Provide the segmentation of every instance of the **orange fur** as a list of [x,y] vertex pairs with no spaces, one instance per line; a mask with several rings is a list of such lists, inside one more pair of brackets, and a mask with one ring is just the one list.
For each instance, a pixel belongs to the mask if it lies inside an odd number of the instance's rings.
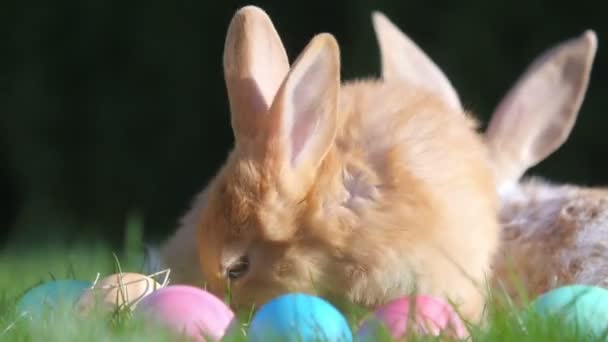
[[[313,291],[314,281],[333,294],[344,292],[350,300],[366,305],[376,305],[417,288],[420,292],[448,297],[463,303],[462,312],[470,317],[479,317],[484,302],[482,290],[471,282],[482,285],[497,241],[496,205],[493,182],[482,145],[472,129],[472,122],[463,116],[445,114],[446,107],[432,97],[397,84],[381,84],[374,81],[364,81],[342,86],[340,114],[345,120],[335,142],[315,177],[314,184],[303,199],[285,196],[270,176],[274,171],[248,158],[236,148],[212,185],[209,200],[200,220],[200,248],[202,268],[211,291],[222,293],[228,284],[221,266],[223,258],[239,255],[245,248],[253,256],[251,274],[231,285],[235,304],[260,303],[284,291]],[[369,188],[369,196],[355,199],[361,202],[349,207],[345,184],[352,179]],[[292,232],[287,240],[273,241],[267,238],[264,226]]]
[[[584,187],[568,184],[554,184],[536,179],[519,179],[526,171],[546,158],[563,144],[573,128],[589,83],[598,43],[595,31],[588,29],[578,36],[565,40],[545,51],[534,60],[496,107],[485,135],[500,196],[500,221],[502,226],[500,248],[493,263],[494,272],[493,285],[505,290],[512,301],[520,302],[520,289],[531,299],[555,287],[575,283],[608,287],[608,242],[606,238],[608,223],[608,189]],[[381,13],[375,12],[372,16],[381,56],[383,79],[396,80],[417,84],[446,98],[453,107],[461,106],[458,95],[443,72],[420,48]]]
[[[443,297],[455,302],[465,317],[474,320],[481,318],[485,300],[484,285],[498,242],[497,193],[485,146],[476,131],[476,122],[434,94],[402,82],[363,80],[339,84],[339,52],[333,37],[323,34],[314,38],[279,85],[276,77],[264,78],[265,69],[246,51],[228,59],[227,79],[232,111],[236,143],[226,162],[195,205],[180,230],[188,232],[198,230],[198,261],[179,260],[181,256],[190,257],[192,252],[176,251],[184,247],[178,234],[163,251],[169,266],[191,264],[192,268],[182,267],[173,270],[174,279],[196,282],[204,280],[210,291],[220,295],[230,286],[234,306],[260,305],[269,299],[284,292],[301,291],[327,296],[343,296],[361,305],[374,306],[413,291]],[[237,43],[247,41],[248,35],[271,45],[278,44],[262,11],[249,9],[238,12],[228,33]],[[244,254],[249,257],[249,268],[241,278],[230,281],[226,272]],[[227,48],[237,49],[239,45],[231,41]],[[200,273],[194,277],[175,273]],[[254,98],[258,106],[246,106]],[[250,89],[253,94],[244,94],[242,89]],[[271,57],[280,61],[280,52]],[[258,79],[259,87],[250,87]]]
[[200,270],[198,246],[198,223],[200,219],[201,212],[206,205],[207,199],[208,189],[204,189],[195,197],[194,204],[188,211],[181,220],[180,225],[173,236],[172,236],[161,246],[159,262],[162,264],[152,271],[157,271],[168,266],[171,270],[171,281],[178,284],[186,284],[200,287],[204,286],[204,279]]

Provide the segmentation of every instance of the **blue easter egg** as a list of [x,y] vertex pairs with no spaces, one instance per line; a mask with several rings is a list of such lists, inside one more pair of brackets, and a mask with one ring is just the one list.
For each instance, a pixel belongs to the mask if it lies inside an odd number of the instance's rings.
[[301,342],[314,341],[329,341],[352,342],[352,333],[346,319],[333,305],[318,297],[300,293],[293,293],[277,297],[260,307],[250,324],[249,331],[249,341],[253,342],[272,341],[297,341]]
[[16,307],[18,313],[26,313],[38,317],[46,310],[53,309],[62,305],[72,305],[76,301],[86,288],[90,288],[92,284],[90,282],[75,280],[58,280],[56,281],[49,281],[34,287],[26,292],[19,300]]
[[554,289],[542,295],[533,302],[532,307],[538,313],[546,317],[556,317],[563,320],[568,324],[575,324],[582,333],[591,333],[596,336],[601,336],[608,331],[608,290],[598,287],[579,285],[573,285]]

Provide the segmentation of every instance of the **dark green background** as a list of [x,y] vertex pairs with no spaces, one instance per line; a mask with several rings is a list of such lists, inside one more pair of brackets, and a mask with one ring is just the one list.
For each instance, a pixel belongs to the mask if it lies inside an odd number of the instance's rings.
[[[192,197],[218,168],[232,143],[226,94],[222,76],[221,56],[227,24],[236,9],[249,2],[231,1],[149,1],[5,0],[0,3],[0,182],[2,236],[11,235],[29,243],[45,243],[52,238],[95,236],[121,242],[128,213],[140,212],[145,219],[147,239],[156,239],[171,231]],[[599,47],[589,92],[573,134],[566,145],[534,171],[555,180],[597,185],[608,181],[608,141],[603,137],[608,124],[608,38],[607,1],[493,1],[483,0],[461,1],[380,1],[256,1],[272,17],[292,60],[314,34],[323,31],[334,33],[342,48],[344,78],[377,74],[380,66],[369,12],[381,9],[416,41],[441,65],[459,90],[464,103],[486,121],[496,103],[533,58],[553,44],[593,27],[599,35]]]

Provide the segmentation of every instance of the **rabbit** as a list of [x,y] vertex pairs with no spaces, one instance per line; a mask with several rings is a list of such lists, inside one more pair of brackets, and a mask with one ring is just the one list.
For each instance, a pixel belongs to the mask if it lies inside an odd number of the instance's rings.
[[[501,241],[499,250],[493,263],[493,286],[502,290],[515,302],[528,300],[556,287],[575,283],[608,287],[608,189],[604,187],[586,187],[569,184],[557,184],[532,176],[522,177],[528,169],[536,165],[553,153],[566,141],[574,125],[586,93],[597,48],[597,38],[594,30],[587,30],[579,36],[560,43],[538,56],[496,107],[484,135],[490,152],[500,203]],[[387,80],[399,79],[409,82],[416,82],[450,99],[453,107],[462,107],[460,99],[449,80],[436,64],[408,37],[402,32],[381,12],[373,12],[372,17],[382,59],[382,77]]]
[[[539,56],[500,102],[493,114],[485,134],[492,156],[501,202],[501,220],[503,227],[503,245],[494,266],[497,279],[515,301],[530,299],[556,287],[572,284],[608,286],[608,188],[581,186],[573,184],[557,184],[534,176],[522,177],[528,169],[536,165],[553,153],[565,142],[573,128],[589,84],[591,71],[597,48],[597,38],[594,31],[588,29],[578,37],[565,41]],[[524,292],[517,290],[522,284]]]
[[170,269],[170,279],[171,283],[195,286],[201,288],[205,286],[205,281],[201,269],[198,250],[198,221],[202,211],[205,207],[207,202],[208,187],[206,187],[196,195],[192,206],[181,219],[179,225],[174,234],[161,244],[160,248],[155,246],[147,246],[146,251],[146,257],[144,267],[146,273],[151,274],[166,269]]
[[[327,297],[340,296],[362,306],[371,308],[413,291],[437,296],[453,303],[466,320],[482,320],[486,297],[484,283],[491,271],[491,264],[499,242],[498,196],[487,148],[472,115],[452,106],[450,98],[432,93],[414,83],[388,82],[370,78],[342,82],[340,75],[340,51],[336,39],[329,33],[316,34],[291,66],[277,30],[264,10],[247,5],[236,12],[229,25],[225,45],[223,64],[235,144],[225,163],[196,200],[177,233],[161,251],[165,263],[172,268],[172,279],[201,283],[212,293],[223,296],[229,288],[233,308],[244,308],[260,305],[285,292],[305,292]],[[195,254],[199,256],[197,269],[192,261]]]

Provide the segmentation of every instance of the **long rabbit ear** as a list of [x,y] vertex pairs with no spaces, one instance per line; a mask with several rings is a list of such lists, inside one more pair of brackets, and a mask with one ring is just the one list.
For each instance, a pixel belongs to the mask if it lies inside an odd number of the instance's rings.
[[485,134],[490,148],[500,190],[517,182],[526,170],[543,160],[560,147],[568,137],[574,125],[588,87],[593,62],[597,48],[597,39],[594,31],[588,30],[579,36],[566,41],[550,49],[536,59],[514,85],[497,107]]
[[381,12],[375,11],[372,15],[373,24],[379,46],[381,58],[382,74],[383,79],[388,80],[403,80],[414,85],[422,87],[437,94],[442,97],[445,102],[453,108],[458,110],[462,110],[462,106],[458,95],[451,83],[441,70],[423,51],[419,46],[415,43],[396,26]]
[[274,97],[289,70],[288,58],[280,38],[267,14],[260,8],[253,6],[246,6],[236,12],[229,26],[225,42],[223,61],[225,79],[230,105],[233,129],[237,145],[248,145],[248,142],[256,138],[262,133],[268,112]]
[[267,156],[271,158],[276,171],[283,185],[299,195],[309,187],[321,163],[332,145],[337,131],[340,82],[340,52],[335,38],[326,32],[314,37],[294,63],[292,68],[276,96],[270,111],[271,115],[269,133],[267,144]]

